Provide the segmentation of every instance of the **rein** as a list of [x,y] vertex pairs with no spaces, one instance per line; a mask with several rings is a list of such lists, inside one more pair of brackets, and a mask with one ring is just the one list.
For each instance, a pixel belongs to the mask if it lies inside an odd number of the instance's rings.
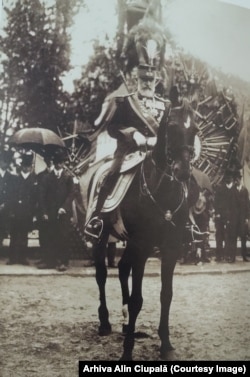
[[[176,226],[176,225],[172,220],[173,216],[179,211],[184,202],[185,198],[185,189],[183,184],[181,184],[182,190],[182,195],[181,200],[179,204],[174,211],[168,210],[164,211],[159,205],[148,187],[145,176],[144,167],[144,160],[141,166],[141,172],[140,189],[141,194],[145,196],[148,196],[154,204],[155,206],[163,216],[165,220],[169,222],[173,225]],[[172,176],[168,174],[164,171],[162,171],[162,174],[159,181],[157,185],[157,189],[158,189],[164,177],[164,176],[168,178],[172,181],[174,180],[173,176]],[[156,169],[160,170],[157,166]],[[154,160],[153,162],[156,167]]]

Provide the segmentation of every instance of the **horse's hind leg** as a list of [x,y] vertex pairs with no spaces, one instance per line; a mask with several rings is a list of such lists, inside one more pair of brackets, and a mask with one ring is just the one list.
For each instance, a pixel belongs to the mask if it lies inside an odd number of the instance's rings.
[[99,330],[99,335],[103,336],[111,334],[111,325],[109,321],[109,314],[106,302],[106,294],[105,290],[107,275],[107,269],[105,261],[106,253],[106,247],[108,239],[108,234],[104,233],[100,241],[93,246],[93,255],[95,264],[96,274],[96,281],[98,285],[99,291],[100,307],[99,305],[98,311],[100,323]]

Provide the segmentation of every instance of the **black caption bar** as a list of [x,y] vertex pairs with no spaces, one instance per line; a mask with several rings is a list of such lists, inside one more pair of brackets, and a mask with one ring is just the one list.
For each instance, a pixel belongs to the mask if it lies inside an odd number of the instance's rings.
[[230,375],[249,375],[249,361],[186,361],[188,362],[182,361],[169,362],[159,361],[145,362],[135,361],[131,362],[113,361],[107,362],[109,361],[79,361],[79,377],[87,376],[89,373],[97,375],[113,373],[121,374],[135,374],[139,375],[143,373],[150,376],[152,374],[163,375],[183,375],[187,374],[191,376],[191,374],[208,375],[206,376],[215,375],[219,375],[223,376]]

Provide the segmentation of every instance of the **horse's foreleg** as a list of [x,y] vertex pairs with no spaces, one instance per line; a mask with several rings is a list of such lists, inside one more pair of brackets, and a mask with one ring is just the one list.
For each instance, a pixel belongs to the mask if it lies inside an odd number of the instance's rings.
[[95,265],[96,273],[96,281],[98,285],[99,291],[100,307],[99,305],[98,311],[100,323],[99,330],[99,335],[103,336],[111,334],[111,326],[109,320],[109,313],[107,308],[106,299],[106,295],[105,288],[107,276],[107,269],[105,261],[106,253],[106,247],[108,236],[104,236],[93,248],[93,253]]
[[128,302],[129,321],[126,329],[126,333],[123,346],[123,354],[120,360],[132,360],[132,354],[134,346],[134,340],[135,326],[138,315],[142,307],[143,302],[142,291],[142,283],[144,271],[145,264],[146,260],[138,260],[137,263],[133,263],[132,270],[132,286],[131,295]]
[[122,303],[123,307],[122,309],[123,321],[122,332],[125,333],[127,332],[128,312],[128,305],[130,293],[129,292],[129,287],[128,282],[131,269],[131,263],[128,249],[128,245],[123,253],[123,254],[118,264],[119,272],[119,278],[121,287],[122,295]]
[[163,256],[161,267],[161,282],[162,284],[160,297],[161,305],[160,323],[159,326],[158,333],[161,340],[161,345],[160,352],[163,359],[167,358],[168,353],[174,349],[171,344],[169,337],[169,315],[173,292],[173,275],[176,262],[175,255],[171,258],[168,254],[167,258]]

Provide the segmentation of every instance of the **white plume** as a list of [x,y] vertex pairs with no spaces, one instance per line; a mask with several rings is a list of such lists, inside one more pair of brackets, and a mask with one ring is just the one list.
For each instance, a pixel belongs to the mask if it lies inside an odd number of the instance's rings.
[[158,53],[156,40],[151,39],[147,41],[146,45],[145,49],[146,48],[147,53],[150,64],[153,64],[153,60],[157,57]]

